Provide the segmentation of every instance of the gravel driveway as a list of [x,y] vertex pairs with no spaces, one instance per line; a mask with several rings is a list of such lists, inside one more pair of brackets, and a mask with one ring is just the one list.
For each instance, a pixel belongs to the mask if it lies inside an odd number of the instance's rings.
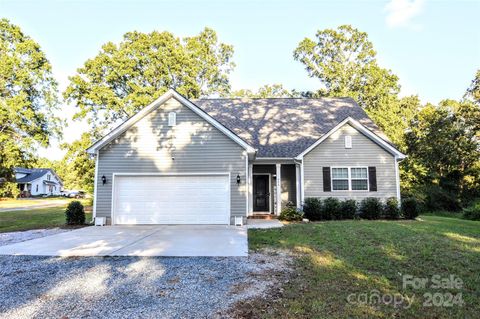
[[157,257],[88,257],[62,258],[23,256],[0,256],[0,317],[6,318],[201,318],[224,317],[227,310],[234,302],[265,294],[268,289],[278,284],[273,274],[287,270],[290,258],[282,254],[273,253],[265,254],[254,253],[247,257],[229,257],[223,258],[201,257],[179,258]]

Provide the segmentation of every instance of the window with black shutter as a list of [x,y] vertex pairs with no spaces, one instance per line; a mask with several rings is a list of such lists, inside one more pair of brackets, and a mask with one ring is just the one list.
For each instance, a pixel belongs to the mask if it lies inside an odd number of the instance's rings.
[[368,167],[369,183],[369,190],[372,191],[377,191],[377,184],[376,171],[376,167]]

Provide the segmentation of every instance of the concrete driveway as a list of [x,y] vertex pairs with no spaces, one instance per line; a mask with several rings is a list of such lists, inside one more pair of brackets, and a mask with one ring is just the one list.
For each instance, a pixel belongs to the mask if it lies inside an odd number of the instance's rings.
[[248,244],[246,227],[241,227],[218,225],[183,225],[165,226],[156,225],[154,226],[123,226],[87,227],[67,232],[0,247],[0,255],[26,255],[49,256],[248,256]]

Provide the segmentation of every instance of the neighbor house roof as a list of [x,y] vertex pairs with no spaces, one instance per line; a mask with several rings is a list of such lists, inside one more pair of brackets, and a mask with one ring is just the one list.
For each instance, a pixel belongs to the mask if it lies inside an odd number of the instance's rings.
[[249,99],[245,98],[231,99],[222,99],[204,99],[192,100],[193,103],[202,109],[257,150],[257,157],[294,157],[300,154],[338,124],[347,118],[352,118],[389,143],[388,138],[384,135],[368,116],[362,108],[351,98],[322,98],[318,99],[296,98],[283,98]]
[[61,179],[57,176],[53,170],[48,168],[34,168],[30,169],[18,167],[14,169],[15,173],[20,173],[27,174],[27,175],[23,177],[16,180],[17,183],[28,183],[33,181],[43,176],[48,172],[52,173],[52,175],[55,175],[59,181],[60,185],[62,183]]

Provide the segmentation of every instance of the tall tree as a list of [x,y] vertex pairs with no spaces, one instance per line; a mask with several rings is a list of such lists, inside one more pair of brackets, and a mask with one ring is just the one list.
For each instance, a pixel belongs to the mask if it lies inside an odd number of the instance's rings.
[[63,179],[64,185],[67,189],[75,189],[82,190],[93,193],[94,181],[95,162],[85,151],[92,143],[92,136],[88,133],[83,133],[79,139],[70,144],[64,143],[61,147],[67,151],[61,162],[63,169],[63,173],[59,176]]
[[92,126],[94,135],[98,135],[107,127],[120,120],[124,120],[171,88],[175,89],[188,98],[196,98],[214,94],[226,94],[230,89],[228,76],[235,65],[231,61],[234,47],[219,42],[214,30],[206,28],[196,36],[180,39],[168,32],[152,32],[147,34],[139,32],[129,32],[125,34],[121,43],[117,44],[109,42],[102,46],[100,53],[95,57],[86,61],[83,67],[79,68],[76,75],[70,77],[70,83],[64,94],[66,101],[75,103],[79,110],[75,115],[75,119],[86,118]]
[[480,68],[476,73],[475,77],[472,81],[472,82],[465,95],[466,98],[470,98],[471,99],[475,102],[480,105]]
[[381,127],[383,131],[390,139],[402,152],[406,152],[406,145],[405,134],[409,128],[414,117],[420,110],[422,106],[418,96],[410,96],[399,98],[393,96],[384,103],[381,104],[374,109],[368,111],[370,117]]
[[261,87],[255,92],[251,90],[247,89],[243,89],[231,92],[228,97],[235,98],[239,98],[243,97],[252,98],[283,98],[296,97],[300,95],[295,92],[290,91],[284,88],[282,84],[278,84],[268,85],[268,84]]
[[417,177],[417,183],[428,185],[437,185],[450,194],[462,195],[470,192],[472,185],[478,184],[480,176],[475,167],[480,157],[480,141],[477,137],[478,133],[474,122],[469,119],[472,110],[473,104],[469,102],[459,102],[451,100],[444,100],[437,106],[427,105],[414,117],[405,138],[411,166],[422,167],[425,173],[422,180]]
[[52,135],[59,134],[58,119],[52,114],[58,108],[57,93],[57,84],[53,77],[50,63],[38,44],[31,38],[23,33],[19,27],[11,23],[6,19],[0,19],[0,176],[8,181],[13,179],[12,170],[14,166],[27,164],[32,157],[32,153],[36,146],[47,146]]
[[389,70],[379,67],[377,63],[375,50],[366,33],[358,30],[349,25],[343,25],[335,29],[318,30],[315,39],[306,38],[300,42],[294,53],[295,60],[300,61],[305,67],[310,77],[319,79],[322,87],[313,95],[320,96],[348,96],[354,98],[365,110],[373,110],[390,101],[390,97],[398,94],[400,87],[398,81],[398,77]]

